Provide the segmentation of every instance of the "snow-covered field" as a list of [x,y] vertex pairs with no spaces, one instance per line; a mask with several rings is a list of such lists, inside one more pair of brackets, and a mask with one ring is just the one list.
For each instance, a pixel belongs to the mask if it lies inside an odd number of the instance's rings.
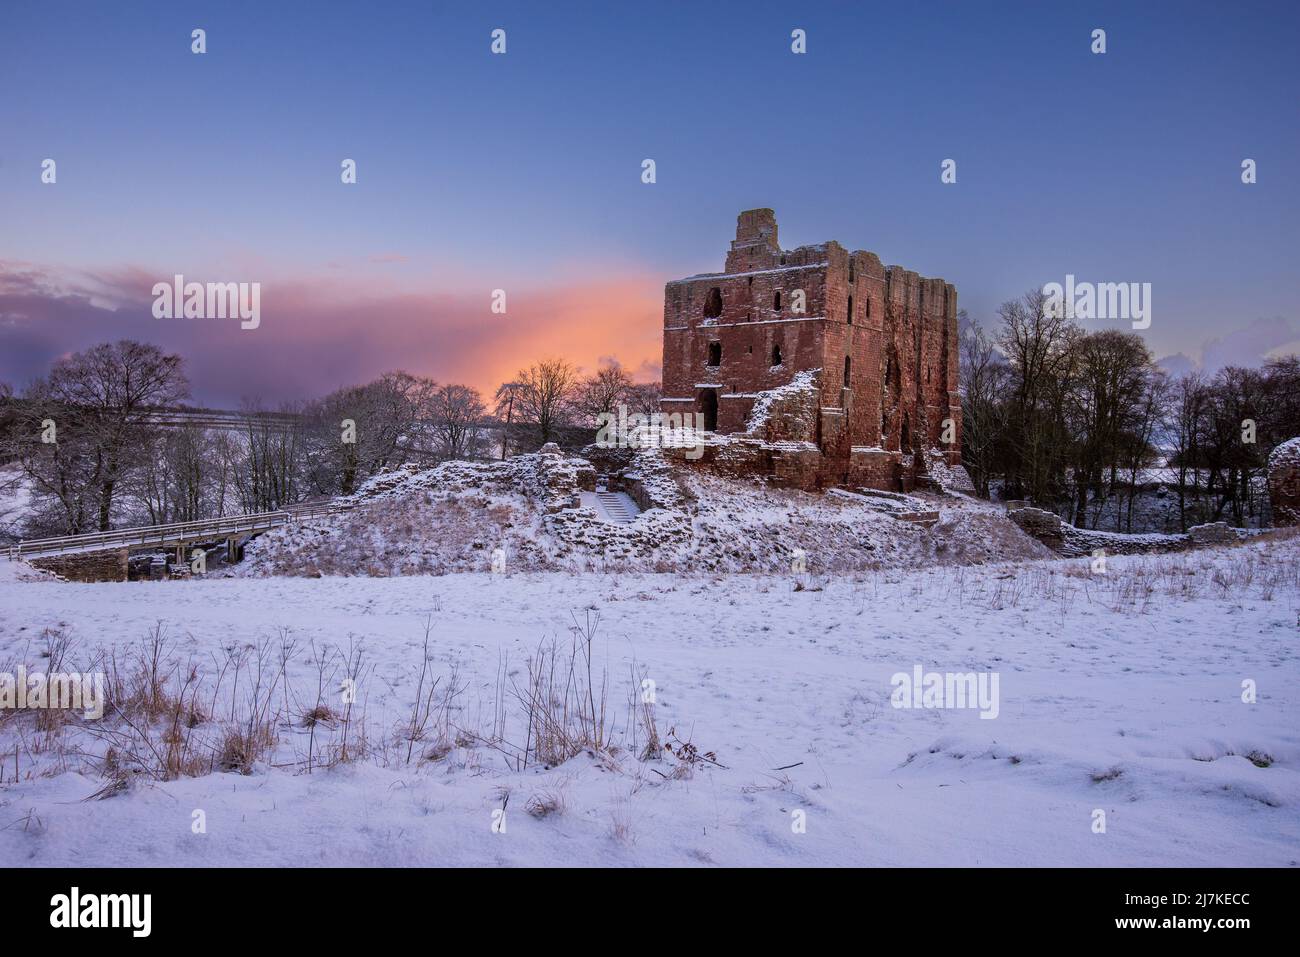
[[[155,728],[147,746],[112,718],[40,732],[31,713],[0,716],[0,866],[85,865],[1133,865],[1295,865],[1300,859],[1300,538],[1278,536],[1241,546],[1159,557],[1112,558],[1101,575],[1085,560],[869,572],[821,577],[473,573],[395,578],[268,578],[95,585],[14,580],[14,567],[0,560],[0,670],[39,669],[53,633],[74,641],[63,667],[83,666],[103,648],[125,669],[160,622],[176,688],[191,666],[198,671],[197,720],[180,733],[190,757],[187,774],[170,780],[121,770],[133,739],[140,767],[160,767],[167,734]],[[528,686],[527,659],[552,636],[567,655],[575,619],[585,630],[596,613],[594,683],[608,672],[607,749],[583,752],[557,767],[518,767],[519,745],[529,737],[518,692]],[[258,647],[273,679],[286,641],[295,643],[282,681],[265,698],[275,740],[245,774],[210,769],[231,705],[244,717]],[[998,675],[997,717],[984,719],[976,709],[894,708],[891,677],[922,670]],[[700,757],[639,760],[645,733],[633,717],[643,678],[653,681],[653,715],[663,740],[692,743]],[[435,703],[427,732],[405,738],[417,697]],[[339,682],[360,651],[356,697],[348,720]],[[426,693],[418,695],[426,620],[431,622]],[[334,714],[313,726],[302,717],[320,701]],[[1242,702],[1245,680],[1258,688],[1255,703]]]

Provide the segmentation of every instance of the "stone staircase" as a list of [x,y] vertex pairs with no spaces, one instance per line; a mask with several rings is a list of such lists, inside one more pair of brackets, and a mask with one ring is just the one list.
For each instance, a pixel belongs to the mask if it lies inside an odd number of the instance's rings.
[[609,521],[615,524],[629,524],[636,518],[636,512],[629,508],[627,501],[622,495],[602,489],[596,492],[596,496]]
[[927,508],[924,501],[908,495],[865,488],[859,488],[852,491],[841,489],[830,489],[829,494],[839,497],[850,499],[871,509],[890,516],[896,520],[929,528],[938,523],[940,519],[940,511]]

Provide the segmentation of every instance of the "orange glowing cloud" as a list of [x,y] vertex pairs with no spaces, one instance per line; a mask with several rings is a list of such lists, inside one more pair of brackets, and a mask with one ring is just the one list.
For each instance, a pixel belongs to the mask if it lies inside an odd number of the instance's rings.
[[495,387],[541,357],[563,357],[590,372],[603,360],[616,359],[640,378],[658,378],[662,352],[662,282],[649,277],[626,278],[531,292],[509,299],[507,315],[487,315],[479,321],[487,326],[462,358],[465,380]]

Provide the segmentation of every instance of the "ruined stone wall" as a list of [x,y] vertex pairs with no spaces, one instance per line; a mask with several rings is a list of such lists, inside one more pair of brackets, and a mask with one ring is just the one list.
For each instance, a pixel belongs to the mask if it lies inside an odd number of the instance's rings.
[[1058,553],[1067,557],[1124,555],[1174,552],[1196,547],[1219,545],[1243,541],[1245,533],[1220,521],[1192,527],[1184,534],[1141,533],[1131,534],[1079,528],[1063,520],[1055,513],[1026,505],[1022,502],[1008,502],[1008,517],[1027,533]]
[[[918,465],[911,457],[937,447],[949,452],[950,464],[960,464],[960,432],[955,428],[951,446],[942,445],[944,418],[960,419],[960,402],[956,399],[956,292],[940,279],[928,279],[897,266],[884,267],[874,252],[846,252],[836,243],[830,243],[826,299],[828,320],[824,332],[824,406],[842,408],[846,424],[839,446],[823,446],[834,457],[852,463],[855,449],[859,451],[856,472],[867,484],[885,480],[910,490],[915,482]],[[864,453],[875,449],[903,453],[889,458]]]
[[126,551],[101,551],[95,552],[33,557],[28,563],[36,568],[51,572],[72,581],[87,582],[128,581],[128,560]]
[[704,467],[720,474],[740,478],[764,477],[779,486],[804,490],[814,490],[823,484],[825,458],[817,447],[794,443],[789,444],[771,443],[756,439],[734,438],[727,441],[706,446],[700,459],[688,459],[680,449],[662,449],[664,459],[680,466]]
[[[833,450],[836,456],[847,461],[853,446],[874,447],[880,445],[880,432],[885,322],[888,278],[886,270],[874,253],[858,251],[850,254],[837,243],[830,243],[827,301],[828,321],[824,336],[825,348],[823,406],[842,409],[845,418],[842,442]],[[849,359],[847,381],[845,358]]]

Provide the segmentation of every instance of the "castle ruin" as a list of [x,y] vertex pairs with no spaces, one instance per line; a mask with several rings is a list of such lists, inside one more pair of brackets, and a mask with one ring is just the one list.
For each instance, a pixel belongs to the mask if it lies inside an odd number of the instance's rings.
[[778,245],[776,216],[771,208],[742,211],[723,271],[668,282],[665,289],[662,412],[696,414],[716,439],[709,442],[703,462],[725,471],[766,475],[780,484],[801,488],[844,486],[903,492],[960,475],[961,411],[958,387],[956,296],[954,286],[896,266],[884,266],[874,252],[848,251],[835,241],[785,251]]

